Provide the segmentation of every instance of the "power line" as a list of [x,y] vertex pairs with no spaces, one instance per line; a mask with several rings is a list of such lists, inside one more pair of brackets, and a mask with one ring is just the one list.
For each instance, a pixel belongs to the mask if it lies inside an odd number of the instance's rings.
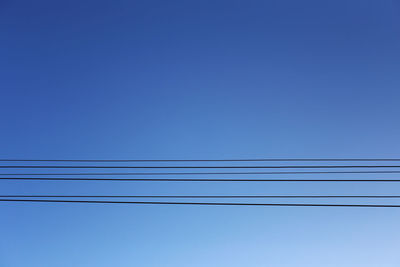
[[15,176],[37,176],[60,175],[64,176],[69,175],[67,176],[94,175],[250,175],[273,174],[379,174],[395,174],[400,173],[400,171],[316,171],[318,172],[313,171],[311,172],[293,171],[291,172],[159,172],[123,173],[61,173],[0,173],[0,175]]
[[180,169],[252,169],[256,168],[269,169],[276,169],[299,168],[400,168],[400,165],[343,165],[339,166],[335,165],[328,165],[318,166],[314,165],[308,166],[272,166],[67,166],[58,166],[54,165],[52,166],[30,165],[32,166],[24,165],[18,165],[10,166],[4,165],[6,166],[0,166],[0,168],[13,168],[17,169],[24,168],[55,168],[68,169],[72,168],[91,169],[107,169],[111,168],[122,169]]
[[0,177],[0,180],[32,180],[55,181],[140,181],[147,182],[145,181],[166,182],[400,182],[400,179],[234,179],[204,178],[200,179],[194,178],[70,178],[60,177],[62,178],[48,177]]
[[325,162],[334,161],[400,161],[400,159],[394,158],[254,158],[252,159],[0,159],[0,162],[254,162],[258,161],[271,162],[280,162],[289,161],[294,162],[321,161]]
[[238,203],[216,202],[161,202],[153,201],[149,202],[131,201],[113,201],[91,200],[64,200],[24,199],[0,199],[0,202],[24,202],[59,203],[75,203],[108,204],[134,204],[141,205],[139,204],[150,205],[191,205],[214,206],[275,206],[298,207],[346,207],[379,208],[400,208],[400,205],[373,204],[314,204],[292,203]]
[[400,195],[0,195],[0,198],[400,198]]

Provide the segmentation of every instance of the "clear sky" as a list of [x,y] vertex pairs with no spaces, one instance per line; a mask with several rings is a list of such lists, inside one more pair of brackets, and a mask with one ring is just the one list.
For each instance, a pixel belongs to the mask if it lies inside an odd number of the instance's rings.
[[[347,0],[325,1],[316,0],[232,1],[127,1],[119,0],[21,1],[1,0],[0,8],[0,158],[199,158],[354,157],[399,157],[400,115],[400,2],[393,0]],[[337,267],[399,267],[400,261],[399,210],[390,209],[216,207],[117,206],[52,204],[2,204],[0,208],[0,267],[85,267],[90,266],[203,267],[238,266],[265,267]],[[0,194],[370,194],[398,194],[400,186],[391,184],[302,184],[138,183],[1,181]],[[330,175],[329,178],[350,178],[345,175]]]

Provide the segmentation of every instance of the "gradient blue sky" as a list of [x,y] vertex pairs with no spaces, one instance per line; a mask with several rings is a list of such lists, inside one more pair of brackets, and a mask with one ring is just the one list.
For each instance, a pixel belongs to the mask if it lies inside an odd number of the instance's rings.
[[[0,8],[0,158],[232,158],[283,157],[399,157],[400,115],[400,5],[398,1],[345,0],[327,1],[308,0],[298,1],[88,1],[21,1],[1,0]],[[167,266],[175,267],[266,266],[327,267],[399,267],[399,211],[392,209],[289,208],[116,206],[32,204],[2,204],[0,208],[0,267],[7,267]],[[375,184],[231,184],[169,183],[3,182],[0,187],[0,194],[297,194],[398,194],[400,186]]]

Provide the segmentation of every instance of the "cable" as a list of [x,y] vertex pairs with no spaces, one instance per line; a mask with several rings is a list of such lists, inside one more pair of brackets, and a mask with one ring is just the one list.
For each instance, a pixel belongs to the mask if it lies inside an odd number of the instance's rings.
[[400,168],[400,165],[363,165],[359,166],[355,165],[349,165],[337,166],[333,165],[317,166],[314,165],[310,166],[252,166],[45,166],[35,165],[31,166],[21,165],[15,165],[13,166],[0,166],[0,168],[16,168],[14,169],[23,168],[58,168],[67,169],[71,168],[96,169],[107,169],[111,168],[124,169],[182,169],[217,169],[245,169],[254,168],[275,169],[298,168]]
[[5,175],[12,176],[16,175],[21,176],[35,176],[39,175],[42,176],[55,175],[66,175],[70,176],[87,175],[249,175],[272,174],[375,174],[379,173],[386,174],[395,174],[400,173],[400,171],[329,171],[307,172],[296,171],[292,172],[169,172],[135,173],[0,173],[0,175]]
[[318,161],[322,161],[326,162],[331,161],[400,161],[400,159],[394,158],[296,158],[260,158],[256,159],[251,159],[0,159],[0,162],[249,162],[253,161],[278,162],[288,161],[295,162]]
[[400,195],[190,195],[139,195],[0,195],[0,198],[400,198]]
[[361,207],[365,208],[369,207],[380,208],[400,208],[400,205],[396,205],[358,204],[315,204],[281,203],[237,203],[215,202],[159,202],[153,201],[149,202],[129,201],[112,201],[90,200],[55,200],[33,199],[0,199],[0,202],[31,202],[54,203],[80,203],[103,204],[139,204],[162,205],[190,205],[223,206],[275,206],[298,207]]
[[0,177],[0,180],[33,180],[56,181],[140,181],[147,182],[145,181],[168,182],[400,182],[400,179],[227,179],[205,178],[201,179],[191,178],[67,178],[63,177],[59,178],[49,177]]

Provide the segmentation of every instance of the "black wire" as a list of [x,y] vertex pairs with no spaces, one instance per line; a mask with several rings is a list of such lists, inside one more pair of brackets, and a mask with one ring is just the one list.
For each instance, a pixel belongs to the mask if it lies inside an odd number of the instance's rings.
[[237,203],[215,202],[161,202],[153,201],[149,202],[129,201],[112,201],[90,200],[55,200],[33,199],[0,199],[0,202],[32,202],[55,203],[81,203],[104,204],[139,204],[162,205],[196,205],[219,206],[275,206],[298,207],[358,207],[391,208],[400,208],[400,205],[362,204],[318,204],[278,203]]
[[290,161],[295,162],[318,161],[376,161],[400,161],[400,159],[394,158],[296,158],[260,158],[254,159],[255,158],[251,159],[0,159],[0,162],[245,162],[258,161],[275,162]]
[[57,198],[400,198],[400,195],[174,195],[112,195],[0,195],[0,198]]
[[0,177],[0,180],[34,180],[57,181],[140,181],[173,182],[400,182],[400,179],[228,179],[204,178],[200,179],[192,178],[67,178],[63,177],[59,178],[49,177]]
[[400,165],[349,165],[337,166],[333,165],[317,166],[314,165],[310,166],[252,166],[45,166],[35,165],[31,166],[21,165],[15,165],[13,166],[0,166],[0,168],[13,168],[17,169],[22,168],[60,168],[65,169],[74,168],[107,169],[111,168],[124,169],[185,169],[220,169],[245,169],[254,168],[275,169],[298,168],[400,168]]
[[17,175],[20,176],[34,176],[38,175],[42,176],[55,175],[66,175],[70,176],[81,175],[249,175],[272,174],[371,174],[382,173],[393,174],[400,173],[400,171],[327,171],[307,172],[295,171],[293,172],[168,172],[136,173],[0,173],[0,175],[4,175],[13,176]]

